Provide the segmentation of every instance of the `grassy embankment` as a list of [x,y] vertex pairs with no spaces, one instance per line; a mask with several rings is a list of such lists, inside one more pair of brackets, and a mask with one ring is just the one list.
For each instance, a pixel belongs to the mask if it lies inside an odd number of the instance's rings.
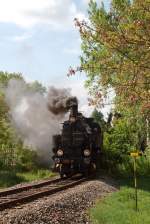
[[4,188],[12,186],[16,184],[18,184],[24,182],[29,182],[34,180],[38,180],[55,176],[56,175],[49,170],[44,169],[40,169],[32,172],[20,172],[4,171],[0,171],[0,188]]
[[93,224],[150,224],[150,177],[142,177],[138,178],[138,206],[139,210],[137,213],[135,210],[135,193],[133,185],[133,179],[129,179],[119,180],[120,190],[111,194],[111,195],[96,203],[95,207],[90,210],[90,215],[93,222]]

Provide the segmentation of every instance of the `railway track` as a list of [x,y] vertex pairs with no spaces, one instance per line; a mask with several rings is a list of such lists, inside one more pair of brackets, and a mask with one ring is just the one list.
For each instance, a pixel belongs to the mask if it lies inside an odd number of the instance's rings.
[[5,209],[15,207],[15,206],[24,204],[24,203],[32,201],[44,196],[50,195],[75,186],[87,180],[88,178],[79,177],[77,178],[72,178],[74,179],[69,178],[65,179],[56,179],[52,180],[44,181],[40,183],[28,185],[29,186],[25,186],[18,188],[12,189],[0,192],[0,211],[5,210]]

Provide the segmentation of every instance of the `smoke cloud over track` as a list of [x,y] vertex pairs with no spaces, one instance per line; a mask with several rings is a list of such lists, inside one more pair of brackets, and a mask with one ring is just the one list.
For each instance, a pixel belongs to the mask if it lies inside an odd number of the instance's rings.
[[71,95],[70,94],[70,89],[57,89],[54,87],[50,87],[48,93],[47,97],[48,99],[48,107],[50,111],[56,115],[62,115],[67,112],[67,109],[66,104]]
[[38,154],[42,161],[40,162],[49,163],[51,157],[52,141],[52,135],[60,133],[60,124],[64,118],[65,114],[67,111],[66,106],[66,102],[71,95],[69,89],[59,89],[52,87],[50,87],[47,94],[42,94],[29,88],[24,81],[16,80],[10,80],[7,88],[5,92],[6,97],[6,101],[10,108],[10,114],[13,126],[14,126],[25,145],[30,146],[36,150],[37,150]]

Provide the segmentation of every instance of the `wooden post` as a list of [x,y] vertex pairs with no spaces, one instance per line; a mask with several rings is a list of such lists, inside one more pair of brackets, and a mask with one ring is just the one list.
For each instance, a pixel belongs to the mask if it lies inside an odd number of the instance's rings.
[[134,181],[135,195],[135,207],[136,213],[138,210],[138,196],[137,181],[137,162],[136,164],[137,160],[137,157],[142,155],[142,153],[137,151],[136,152],[132,152],[129,154],[133,157],[134,161]]
[[138,200],[137,187],[137,179],[136,166],[136,157],[134,157],[134,180],[135,194],[135,207],[136,213],[138,210]]

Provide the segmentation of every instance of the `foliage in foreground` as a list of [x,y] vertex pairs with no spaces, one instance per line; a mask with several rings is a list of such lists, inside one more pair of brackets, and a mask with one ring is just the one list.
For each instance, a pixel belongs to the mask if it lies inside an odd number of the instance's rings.
[[[87,86],[93,96],[91,103],[102,104],[104,99],[113,89],[117,97],[121,98],[114,104],[122,105],[125,107],[139,105],[143,114],[148,117],[150,110],[150,102],[149,104],[150,96],[149,90],[150,78],[150,69],[149,65],[150,57],[150,43],[149,39],[150,35],[150,0],[112,0],[110,10],[105,10],[103,3],[101,7],[95,1],[91,0],[89,6],[88,12],[89,16],[89,22],[83,21],[81,22],[75,19],[76,25],[79,29],[82,42],[82,49],[81,64],[78,70],[85,71],[87,75]],[[75,71],[71,69],[71,73],[75,73]]]
[[114,168],[115,170],[118,166],[122,165],[126,166],[126,167],[129,172],[130,162],[130,155],[129,157],[130,152],[137,151],[137,150],[142,151],[144,150],[144,154],[148,156],[148,157],[143,159],[143,166],[145,161],[150,159],[148,159],[149,155],[149,151],[147,147],[146,149],[146,143],[145,138],[146,140],[146,135],[142,136],[144,132],[136,122],[132,123],[125,117],[126,118],[117,119],[119,120],[115,121],[114,126],[110,128],[107,132],[104,133],[104,159],[109,166]]
[[135,203],[134,188],[129,185],[132,184],[131,179],[129,184],[128,182],[128,185],[126,180],[126,184],[122,183],[124,185],[120,187],[120,191],[114,193],[113,192],[111,196],[108,196],[104,199],[96,203],[96,206],[90,210],[90,215],[93,222],[93,224],[142,224],[140,223],[149,224],[150,222],[150,215],[149,217],[150,209],[150,205],[149,201],[150,195],[150,178],[141,178],[143,179],[139,179],[140,184],[138,192],[138,200],[139,210],[137,213],[135,210]]
[[102,156],[101,167],[110,172],[116,175],[131,175],[133,171],[132,161],[130,157],[130,152],[137,150],[144,151],[144,156],[140,157],[137,162],[138,162],[138,173],[141,175],[146,175],[150,173],[150,148],[146,147],[147,130],[145,126],[145,120],[144,122],[141,116],[135,117],[133,112],[131,111],[127,113],[127,109],[124,113],[115,115],[112,120],[108,118],[107,122],[105,121],[101,113],[96,110],[92,113],[92,116],[96,122],[98,122],[104,132],[103,137],[103,145]]

